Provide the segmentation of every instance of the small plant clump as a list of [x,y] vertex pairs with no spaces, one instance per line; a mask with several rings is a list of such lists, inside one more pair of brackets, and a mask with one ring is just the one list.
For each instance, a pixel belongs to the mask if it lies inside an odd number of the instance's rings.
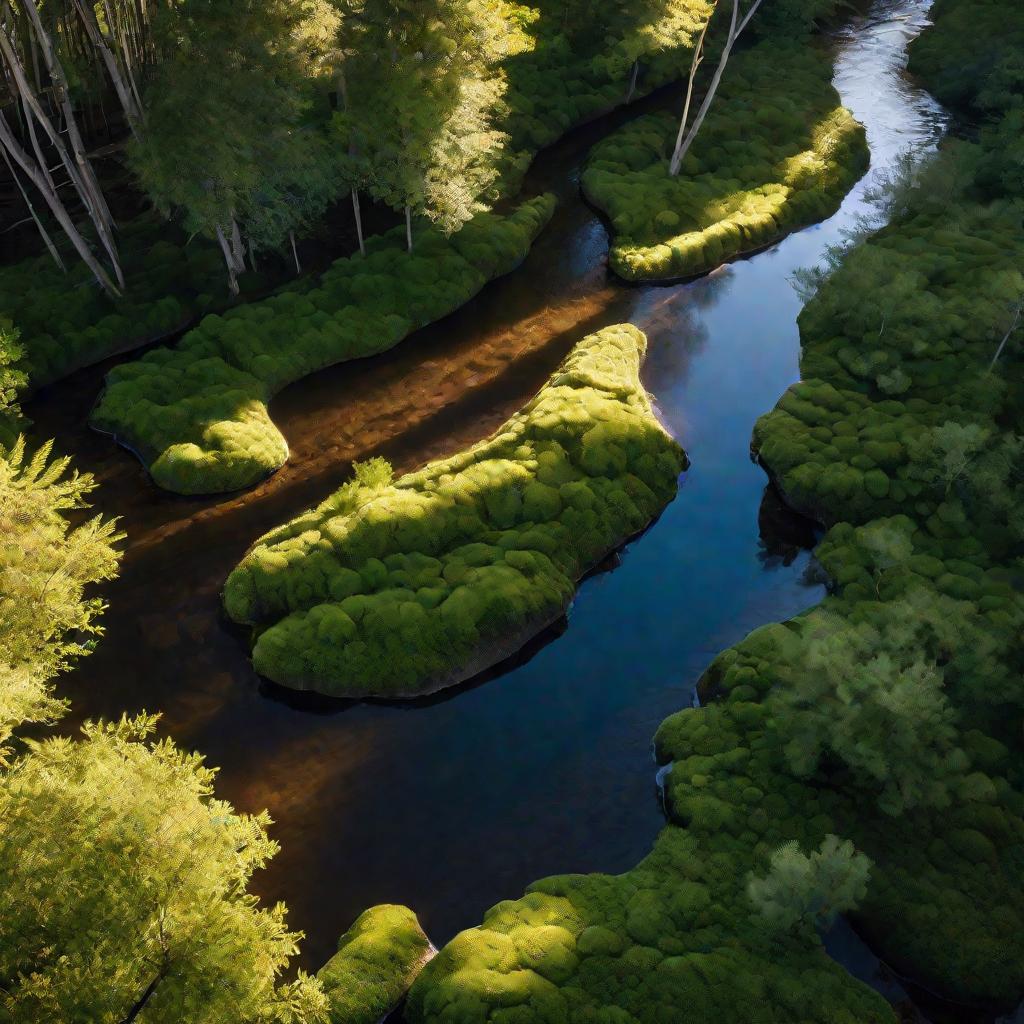
[[436,229],[422,228],[414,253],[405,252],[403,228],[369,240],[367,256],[339,259],[314,287],[280,293],[268,299],[235,308],[224,315],[209,315],[174,348],[160,347],[136,361],[114,367],[91,421],[96,428],[112,433],[143,456],[157,485],[180,494],[200,494],[232,491],[253,485],[288,460],[287,442],[270,419],[267,403],[285,386],[331,364],[384,352],[418,328],[456,310],[491,280],[515,268],[554,210],[554,198],[546,195],[526,202],[510,215],[480,214],[449,239]]
[[424,964],[436,953],[415,915],[408,907],[397,905],[379,905],[365,910],[339,941],[337,952],[316,974],[328,1002],[330,1020],[336,1024],[378,1024],[398,1005]]
[[793,230],[829,217],[868,165],[868,151],[863,129],[840,103],[831,81],[832,66],[827,54],[799,41],[773,38],[733,57],[716,99],[678,176],[669,174],[669,161],[678,126],[676,114],[660,113],[638,118],[596,146],[590,155],[582,181],[586,197],[609,216],[613,237],[609,265],[626,280],[674,279],[705,272],[736,256],[769,245]]
[[643,333],[629,325],[619,325],[583,339],[546,385],[522,410],[487,440],[391,482],[387,465],[377,461],[357,468],[356,477],[315,509],[263,537],[228,578],[223,599],[232,620],[255,625],[254,668],[277,683],[342,696],[411,697],[455,684],[509,655],[566,610],[581,576],[621,543],[646,527],[674,495],[686,455],[659,424],[638,375],[646,344]]

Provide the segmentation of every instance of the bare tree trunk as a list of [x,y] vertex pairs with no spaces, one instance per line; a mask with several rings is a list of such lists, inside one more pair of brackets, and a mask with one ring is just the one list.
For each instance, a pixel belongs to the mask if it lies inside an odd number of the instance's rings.
[[407,239],[407,250],[410,254],[413,250],[412,222],[411,217],[411,207],[407,204],[405,207],[406,233]]
[[630,81],[625,100],[627,104],[632,101],[637,82],[639,67],[639,59],[635,60],[634,61],[631,72]]
[[362,225],[360,199],[358,189],[352,188],[351,193],[360,254],[365,256],[366,252]]
[[297,274],[301,274],[302,270],[297,251],[295,236],[293,231],[289,231],[289,237],[294,261]]
[[95,257],[54,190],[48,186],[46,179],[27,153],[20,145],[10,128],[4,116],[0,111],[0,141],[26,174],[29,179],[42,195],[54,216],[71,241],[76,251],[87,265],[103,289],[112,297],[119,297],[120,293],[104,269]]
[[670,161],[670,174],[674,176],[678,175],[681,164],[698,134],[716,93],[735,43],[761,4],[762,0],[755,0],[741,22],[737,24],[739,16],[739,0],[733,0],[733,9],[729,33],[719,63],[700,108],[682,144],[677,146]]
[[231,222],[231,249],[235,263],[237,273],[243,273],[247,270],[245,259],[245,254],[240,229],[236,219],[232,215]]
[[[120,288],[124,288],[124,279],[111,233],[113,220],[94,172],[88,160],[71,104],[69,86],[61,64],[57,58],[52,42],[42,25],[34,3],[26,3],[23,8],[28,12],[40,44],[48,72],[58,93],[65,120],[68,135],[75,158],[74,164],[68,157],[66,149],[30,90],[27,98],[30,106],[62,157],[96,228],[110,261]],[[25,78],[12,64],[12,72],[17,77]],[[2,0],[5,10],[10,11],[9,0]],[[15,65],[21,67],[14,54]]]
[[4,160],[14,181],[45,244],[52,257],[62,272],[66,273],[66,268],[55,245],[37,213],[28,193],[22,184],[12,164],[6,147],[3,151]]
[[1009,339],[1018,327],[1021,317],[1024,312],[1024,299],[1015,308],[1013,317],[1010,325],[1003,337],[992,359],[988,368],[990,374],[1003,351]]
[[216,227],[216,235],[222,251],[228,271],[229,279],[229,287],[232,295],[237,297],[240,292],[236,272],[234,255],[221,227],[218,223]]
[[258,270],[253,242],[251,236],[248,239],[248,249],[250,266],[255,273]]
[[[90,40],[99,53],[105,65],[133,135],[138,138],[138,124],[142,119],[134,98],[125,82],[116,58],[96,19],[94,10],[82,0],[73,0]],[[109,5],[105,4],[109,20],[110,17]]]
[[711,12],[700,34],[694,52],[689,75],[683,111],[673,151],[673,162],[682,145],[685,131],[689,121],[689,114],[697,72],[704,58],[704,44],[709,25],[717,6],[717,0],[716,5]]

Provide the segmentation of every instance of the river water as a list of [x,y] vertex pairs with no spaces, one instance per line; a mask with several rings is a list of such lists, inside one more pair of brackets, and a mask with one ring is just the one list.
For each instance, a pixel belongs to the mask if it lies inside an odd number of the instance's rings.
[[[838,35],[836,83],[846,105],[868,129],[873,168],[831,220],[692,283],[634,288],[614,282],[606,271],[607,236],[600,220],[579,198],[579,171],[588,149],[617,123],[678,98],[665,93],[569,135],[535,160],[525,188],[558,192],[560,208],[523,266],[446,319],[381,357],[334,368],[290,387],[271,408],[293,451],[287,467],[250,493],[225,499],[179,499],[156,490],[131,456],[84,427],[106,366],[86,370],[39,396],[28,411],[42,431],[57,437],[100,482],[96,508],[120,516],[128,537],[121,578],[108,588],[107,634],[94,654],[62,682],[77,720],[142,709],[162,711],[165,730],[221,768],[217,792],[245,811],[269,808],[282,852],[255,881],[261,896],[288,902],[291,925],[306,932],[302,961],[315,969],[359,912],[377,902],[401,902],[414,908],[437,945],[479,920],[486,908],[546,873],[626,870],[646,854],[662,822],[649,747],[664,716],[692,702],[695,680],[712,657],[756,626],[790,616],[820,600],[823,590],[807,575],[812,529],[782,510],[748,455],[752,424],[798,376],[798,299],[788,281],[795,268],[811,265],[866,211],[865,186],[907,147],[931,147],[945,130],[941,110],[902,76],[906,43],[923,25],[929,0],[882,0]],[[563,628],[542,638],[514,664],[432,700],[399,706],[331,702],[282,694],[254,676],[243,639],[219,613],[219,590],[228,572],[259,534],[322,498],[348,475],[350,460],[383,453],[400,471],[479,439],[498,425],[543,383],[575,340],[591,330],[628,319],[649,334],[649,352],[643,375],[663,419],[693,459],[678,496],[652,528],[582,587]]]

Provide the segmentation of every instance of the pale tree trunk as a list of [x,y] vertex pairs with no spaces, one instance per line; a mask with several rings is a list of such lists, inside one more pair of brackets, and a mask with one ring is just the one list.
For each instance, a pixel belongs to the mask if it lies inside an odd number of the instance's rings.
[[250,266],[255,273],[258,270],[254,246],[251,236],[248,239],[248,250]]
[[634,61],[631,72],[630,81],[625,100],[627,104],[631,102],[635,92],[639,70],[639,59]]
[[0,114],[0,142],[19,165],[32,183],[42,195],[54,216],[72,243],[76,251],[92,272],[98,283],[112,297],[119,297],[120,293],[105,270],[95,257],[54,190],[50,187],[42,173],[25,150],[21,147],[1,111]]
[[[55,245],[37,213],[28,193],[22,184],[12,164],[6,148],[3,151],[4,160],[15,183],[44,242],[50,254],[62,272],[66,273],[66,268]],[[52,189],[52,182],[47,183]]]
[[739,0],[733,0],[733,8],[729,31],[719,63],[700,108],[697,112],[693,123],[681,144],[677,144],[670,162],[670,174],[677,177],[682,162],[698,134],[716,93],[735,43],[761,4],[762,0],[755,0],[743,19],[739,22]]
[[[111,262],[119,287],[124,288],[124,279],[112,236],[113,220],[98,181],[87,157],[71,104],[70,91],[65,74],[48,35],[42,25],[34,2],[23,5],[31,21],[41,48],[48,73],[58,94],[68,136],[75,159],[73,164],[69,158],[66,149],[30,89],[26,98],[40,123],[51,139],[78,190]],[[24,73],[19,73],[20,63],[13,54],[12,74],[24,81]],[[11,12],[9,0],[3,0],[4,10]]]
[[407,240],[407,250],[410,254],[413,250],[412,222],[411,215],[411,206],[407,205],[405,207],[406,232]]
[[289,236],[293,258],[297,274],[301,274],[302,270],[297,251],[295,236],[293,231],[289,231]]
[[[129,17],[127,25],[124,19],[118,18],[120,32],[116,35],[120,42],[125,69],[138,118],[140,124],[144,124],[145,116],[141,95],[137,85],[133,71],[133,58],[128,47],[128,38],[133,29]],[[104,0],[104,5],[107,13],[108,23],[112,28],[114,21],[114,17],[109,0]]]
[[[95,17],[95,13],[90,4],[81,0],[74,0],[77,9],[90,40],[99,53],[104,63],[133,135],[138,138],[138,126],[141,120],[140,111],[119,67],[117,60]],[[112,21],[109,5],[105,3],[108,19]]]
[[1002,353],[1008,341],[1017,328],[1024,313],[1024,299],[1015,308],[1011,322],[1000,343],[988,367],[988,371],[990,374]]
[[229,287],[232,295],[237,297],[240,292],[237,278],[234,254],[219,223],[216,227],[216,236],[224,257],[228,272],[229,280]]
[[231,249],[235,263],[236,271],[243,274],[246,270],[245,255],[240,229],[236,219],[232,215],[231,222]]
[[[673,151],[673,159],[682,146],[689,121],[689,114],[697,73],[704,58],[704,44],[710,22],[716,8],[714,7],[699,36],[692,59],[683,111]],[[677,174],[678,170],[672,173]]]
[[360,254],[365,256],[366,252],[362,225],[360,199],[358,190],[352,187],[351,194]]

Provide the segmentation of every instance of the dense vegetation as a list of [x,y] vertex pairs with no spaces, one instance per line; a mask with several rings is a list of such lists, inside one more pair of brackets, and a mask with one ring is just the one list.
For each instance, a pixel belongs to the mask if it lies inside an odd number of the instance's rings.
[[435,952],[413,912],[406,907],[395,905],[379,905],[366,910],[339,940],[338,951],[316,974],[328,1001],[331,1021],[340,1024],[378,1024],[398,1004],[423,966]]
[[160,348],[110,371],[105,390],[93,414],[92,423],[137,450],[148,463],[155,481],[167,489],[187,494],[229,491],[253,484],[283,464],[288,456],[286,441],[269,418],[267,403],[285,385],[332,364],[385,351],[416,329],[457,309],[492,279],[515,268],[553,211],[554,199],[543,195],[506,216],[482,212],[448,240],[441,232],[426,228],[414,252],[405,251],[402,228],[370,240],[366,255],[340,259],[315,286],[282,292],[270,298],[207,317],[174,348]]
[[[657,760],[667,767],[666,802],[671,820],[647,861],[621,876],[569,876],[536,883],[524,899],[494,907],[481,926],[457,937],[422,974],[409,997],[413,1021],[658,1021],[675,1019],[681,1006],[694,1020],[892,1020],[891,1011],[848,980],[813,972],[813,926],[840,894],[874,949],[897,968],[948,998],[991,1007],[1012,1007],[1024,991],[1024,798],[1019,750],[1024,713],[1021,648],[1019,442],[1023,192],[1012,158],[1020,109],[1019,48],[1024,19],[1014,3],[941,0],[912,65],[985,120],[978,144],[949,144],[935,163],[890,183],[885,212],[894,222],[803,282],[815,295],[801,318],[803,379],[756,428],[755,448],[794,506],[832,526],[816,552],[834,587],[825,603],[791,623],[763,627],[715,660],[700,684],[705,707],[672,715],[657,732]],[[871,860],[865,890],[850,847],[834,835],[846,836]],[[823,871],[799,851],[815,851],[839,864]],[[759,942],[770,923],[770,962],[762,963]],[[970,54],[972,75],[948,70]]]
[[262,538],[230,576],[225,588],[225,608],[235,621],[258,625],[253,657],[255,669],[277,682],[341,696],[413,696],[454,684],[503,659],[565,611],[580,577],[623,541],[647,526],[674,494],[686,457],[657,421],[638,375],[646,343],[641,331],[628,325],[607,328],[579,342],[565,363],[525,408],[485,441],[392,482],[386,463],[370,462],[323,504]]
[[627,280],[667,279],[702,273],[737,255],[768,245],[793,229],[829,217],[867,165],[868,154],[863,130],[840,104],[831,82],[831,63],[826,53],[797,40],[769,39],[731,59],[723,85],[695,143],[683,161],[678,177],[669,172],[669,157],[679,118],[668,112],[637,119],[604,140],[592,151],[582,180],[586,196],[609,216],[613,233],[610,266]]

